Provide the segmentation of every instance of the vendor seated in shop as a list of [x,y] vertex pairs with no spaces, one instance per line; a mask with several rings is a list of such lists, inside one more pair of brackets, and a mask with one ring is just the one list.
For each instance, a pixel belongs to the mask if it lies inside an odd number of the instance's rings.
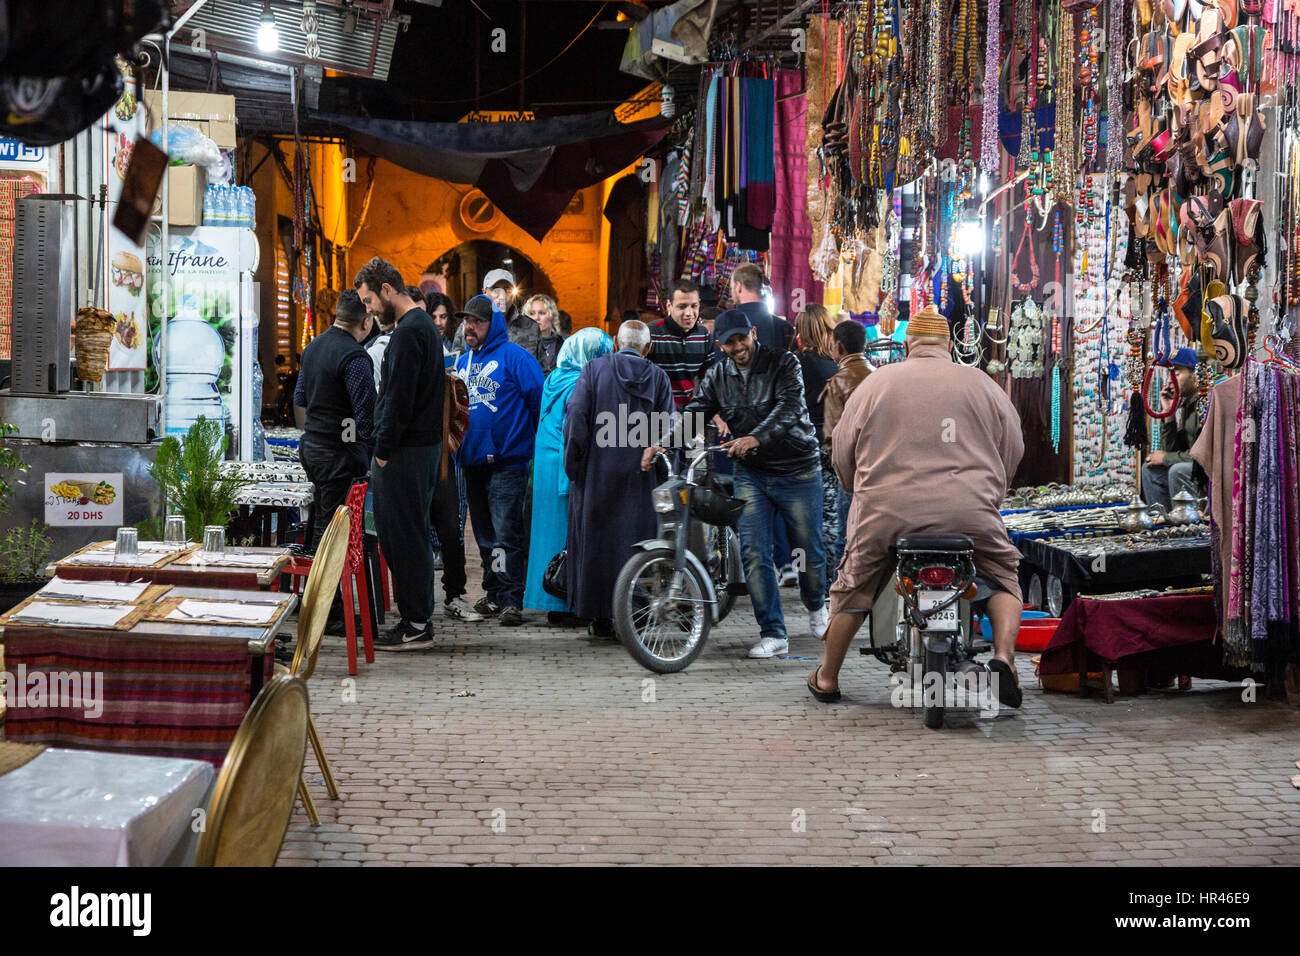
[[[1178,406],[1173,415],[1161,421],[1161,450],[1151,451],[1142,469],[1142,485],[1143,499],[1148,505],[1159,503],[1169,510],[1172,497],[1183,491],[1198,495],[1193,474],[1194,463],[1189,452],[1202,429],[1196,407],[1198,396],[1195,372],[1198,356],[1193,348],[1179,348],[1170,360],[1178,385]],[[1168,412],[1175,402],[1173,388],[1167,385],[1161,394],[1163,402],[1162,411]]]

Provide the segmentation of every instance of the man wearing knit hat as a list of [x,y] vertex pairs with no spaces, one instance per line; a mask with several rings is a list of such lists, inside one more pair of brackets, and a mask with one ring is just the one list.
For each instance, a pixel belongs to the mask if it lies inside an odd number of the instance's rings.
[[998,510],[1024,450],[1019,416],[1005,393],[981,370],[952,362],[949,322],[930,306],[913,315],[907,329],[907,359],[878,369],[853,392],[832,435],[832,461],[841,483],[853,493],[844,553],[831,592],[831,620],[826,635],[823,662],[807,679],[809,690],[821,702],[839,700],[838,676],[845,654],[879,591],[889,583],[893,570],[890,550],[901,536],[926,533],[967,535],[974,542],[976,570],[994,629],[994,659],[991,664],[1001,702],[1019,708],[1022,697],[1014,667],[1014,646],[1022,608],[1017,571],[1020,555],[1008,538]]

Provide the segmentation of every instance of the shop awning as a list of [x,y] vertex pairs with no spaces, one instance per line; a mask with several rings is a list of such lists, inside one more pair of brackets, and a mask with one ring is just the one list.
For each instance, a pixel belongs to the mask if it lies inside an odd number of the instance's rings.
[[429,123],[374,119],[315,112],[312,118],[351,130],[355,143],[370,153],[415,172],[445,181],[475,185],[512,221],[539,241],[556,223],[576,192],[617,173],[658,142],[666,133],[672,121],[660,117],[623,125],[610,110],[594,113],[521,122],[483,123]]

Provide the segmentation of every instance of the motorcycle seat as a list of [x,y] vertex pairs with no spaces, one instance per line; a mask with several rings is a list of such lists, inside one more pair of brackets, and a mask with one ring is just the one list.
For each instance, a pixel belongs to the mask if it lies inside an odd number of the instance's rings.
[[900,552],[953,552],[970,551],[974,549],[973,543],[969,537],[962,535],[911,535],[897,539],[896,550]]

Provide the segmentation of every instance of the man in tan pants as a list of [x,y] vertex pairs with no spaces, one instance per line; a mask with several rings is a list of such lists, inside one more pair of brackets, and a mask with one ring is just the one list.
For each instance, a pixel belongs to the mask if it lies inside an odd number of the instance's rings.
[[839,699],[838,675],[851,640],[861,626],[879,588],[893,573],[891,549],[899,537],[910,534],[963,534],[973,539],[977,575],[994,591],[987,604],[994,631],[994,659],[989,668],[997,675],[1000,702],[1020,707],[1021,695],[1014,667],[1014,644],[1019,625],[1022,601],[1016,569],[1021,555],[1008,538],[998,510],[1024,450],[1019,416],[1005,393],[981,370],[952,362],[948,321],[930,306],[911,317],[907,333],[907,359],[878,369],[854,391],[832,436],[833,463],[838,478],[853,494],[844,554],[831,593],[831,620],[826,636],[823,662],[808,680],[809,691],[825,703]]

